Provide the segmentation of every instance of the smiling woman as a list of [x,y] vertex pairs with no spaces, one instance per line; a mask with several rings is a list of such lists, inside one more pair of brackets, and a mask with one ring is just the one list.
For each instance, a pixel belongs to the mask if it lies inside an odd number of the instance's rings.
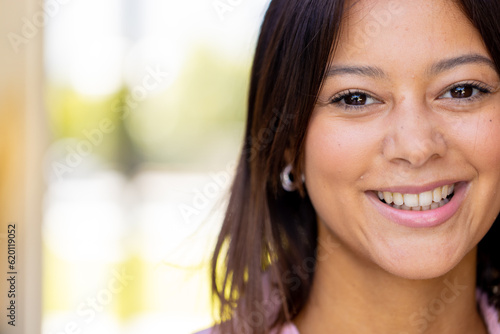
[[500,306],[500,249],[496,242],[500,236],[500,222],[496,222],[500,209],[500,2],[496,1],[388,1],[272,0],[263,24],[252,71],[245,141],[222,230],[213,256],[213,293],[220,303],[218,324],[209,333],[455,333],[500,333],[498,310]]

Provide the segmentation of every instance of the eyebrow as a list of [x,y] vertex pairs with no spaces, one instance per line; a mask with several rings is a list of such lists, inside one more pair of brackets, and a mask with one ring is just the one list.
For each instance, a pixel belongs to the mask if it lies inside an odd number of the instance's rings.
[[377,67],[367,66],[330,66],[326,73],[326,78],[331,76],[349,74],[353,75],[366,76],[376,78],[385,78],[385,73],[381,69]]
[[434,75],[447,71],[461,65],[468,64],[481,64],[489,66],[496,71],[496,67],[492,60],[482,55],[478,54],[470,54],[468,55],[464,55],[439,61],[433,65],[430,70],[430,73]]
[[[489,66],[496,71],[496,67],[492,60],[480,54],[469,54],[442,60],[437,62],[430,67],[430,74],[435,75],[452,69],[458,66],[468,64],[481,64]],[[365,76],[375,78],[385,78],[386,76],[385,72],[380,68],[371,66],[330,66],[326,73],[326,77],[329,77],[339,75],[352,75]]]

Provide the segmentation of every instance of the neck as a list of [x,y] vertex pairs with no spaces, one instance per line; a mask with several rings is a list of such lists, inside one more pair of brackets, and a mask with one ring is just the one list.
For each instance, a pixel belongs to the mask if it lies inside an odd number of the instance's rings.
[[301,333],[424,333],[453,333],[457,334],[476,333],[488,333],[478,311],[475,297],[476,289],[476,248],[469,252],[455,268],[443,276],[424,280],[410,280],[395,276],[354,256],[343,245],[329,254],[322,254],[322,247],[318,247],[317,264],[313,285],[307,302],[295,320],[297,327]]

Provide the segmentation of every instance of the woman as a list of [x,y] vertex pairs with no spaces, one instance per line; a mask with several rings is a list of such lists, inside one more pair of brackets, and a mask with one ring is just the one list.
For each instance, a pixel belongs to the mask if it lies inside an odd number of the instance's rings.
[[210,333],[454,333],[500,333],[498,321],[500,270],[498,251],[499,223],[493,224],[500,210],[500,3],[496,0],[355,1],[307,0],[272,0],[263,23],[252,70],[245,141],[223,226],[216,247],[212,265],[213,292],[220,305],[219,323]]

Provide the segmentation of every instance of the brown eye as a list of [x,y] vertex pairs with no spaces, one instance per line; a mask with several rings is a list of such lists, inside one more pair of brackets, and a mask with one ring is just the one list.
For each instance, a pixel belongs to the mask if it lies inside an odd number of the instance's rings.
[[332,103],[341,103],[350,106],[362,106],[370,104],[375,102],[376,100],[374,98],[367,94],[362,92],[347,92],[345,93],[337,96],[332,99]]
[[340,93],[333,97],[330,103],[336,105],[345,109],[358,109],[368,107],[373,104],[377,104],[381,103],[381,102],[367,93],[359,90],[347,90]]
[[366,94],[354,93],[355,94],[350,94],[345,97],[344,96],[345,102],[346,104],[351,105],[365,105],[367,101],[367,96]]
[[473,96],[474,92],[474,88],[471,86],[460,86],[454,88],[450,91],[452,99],[453,98],[467,98]]
[[456,100],[464,100],[459,102],[461,102],[474,100],[492,92],[490,88],[487,87],[483,84],[472,82],[474,83],[460,83],[455,85],[450,88],[448,88],[446,92],[438,98],[444,99],[442,98]]

